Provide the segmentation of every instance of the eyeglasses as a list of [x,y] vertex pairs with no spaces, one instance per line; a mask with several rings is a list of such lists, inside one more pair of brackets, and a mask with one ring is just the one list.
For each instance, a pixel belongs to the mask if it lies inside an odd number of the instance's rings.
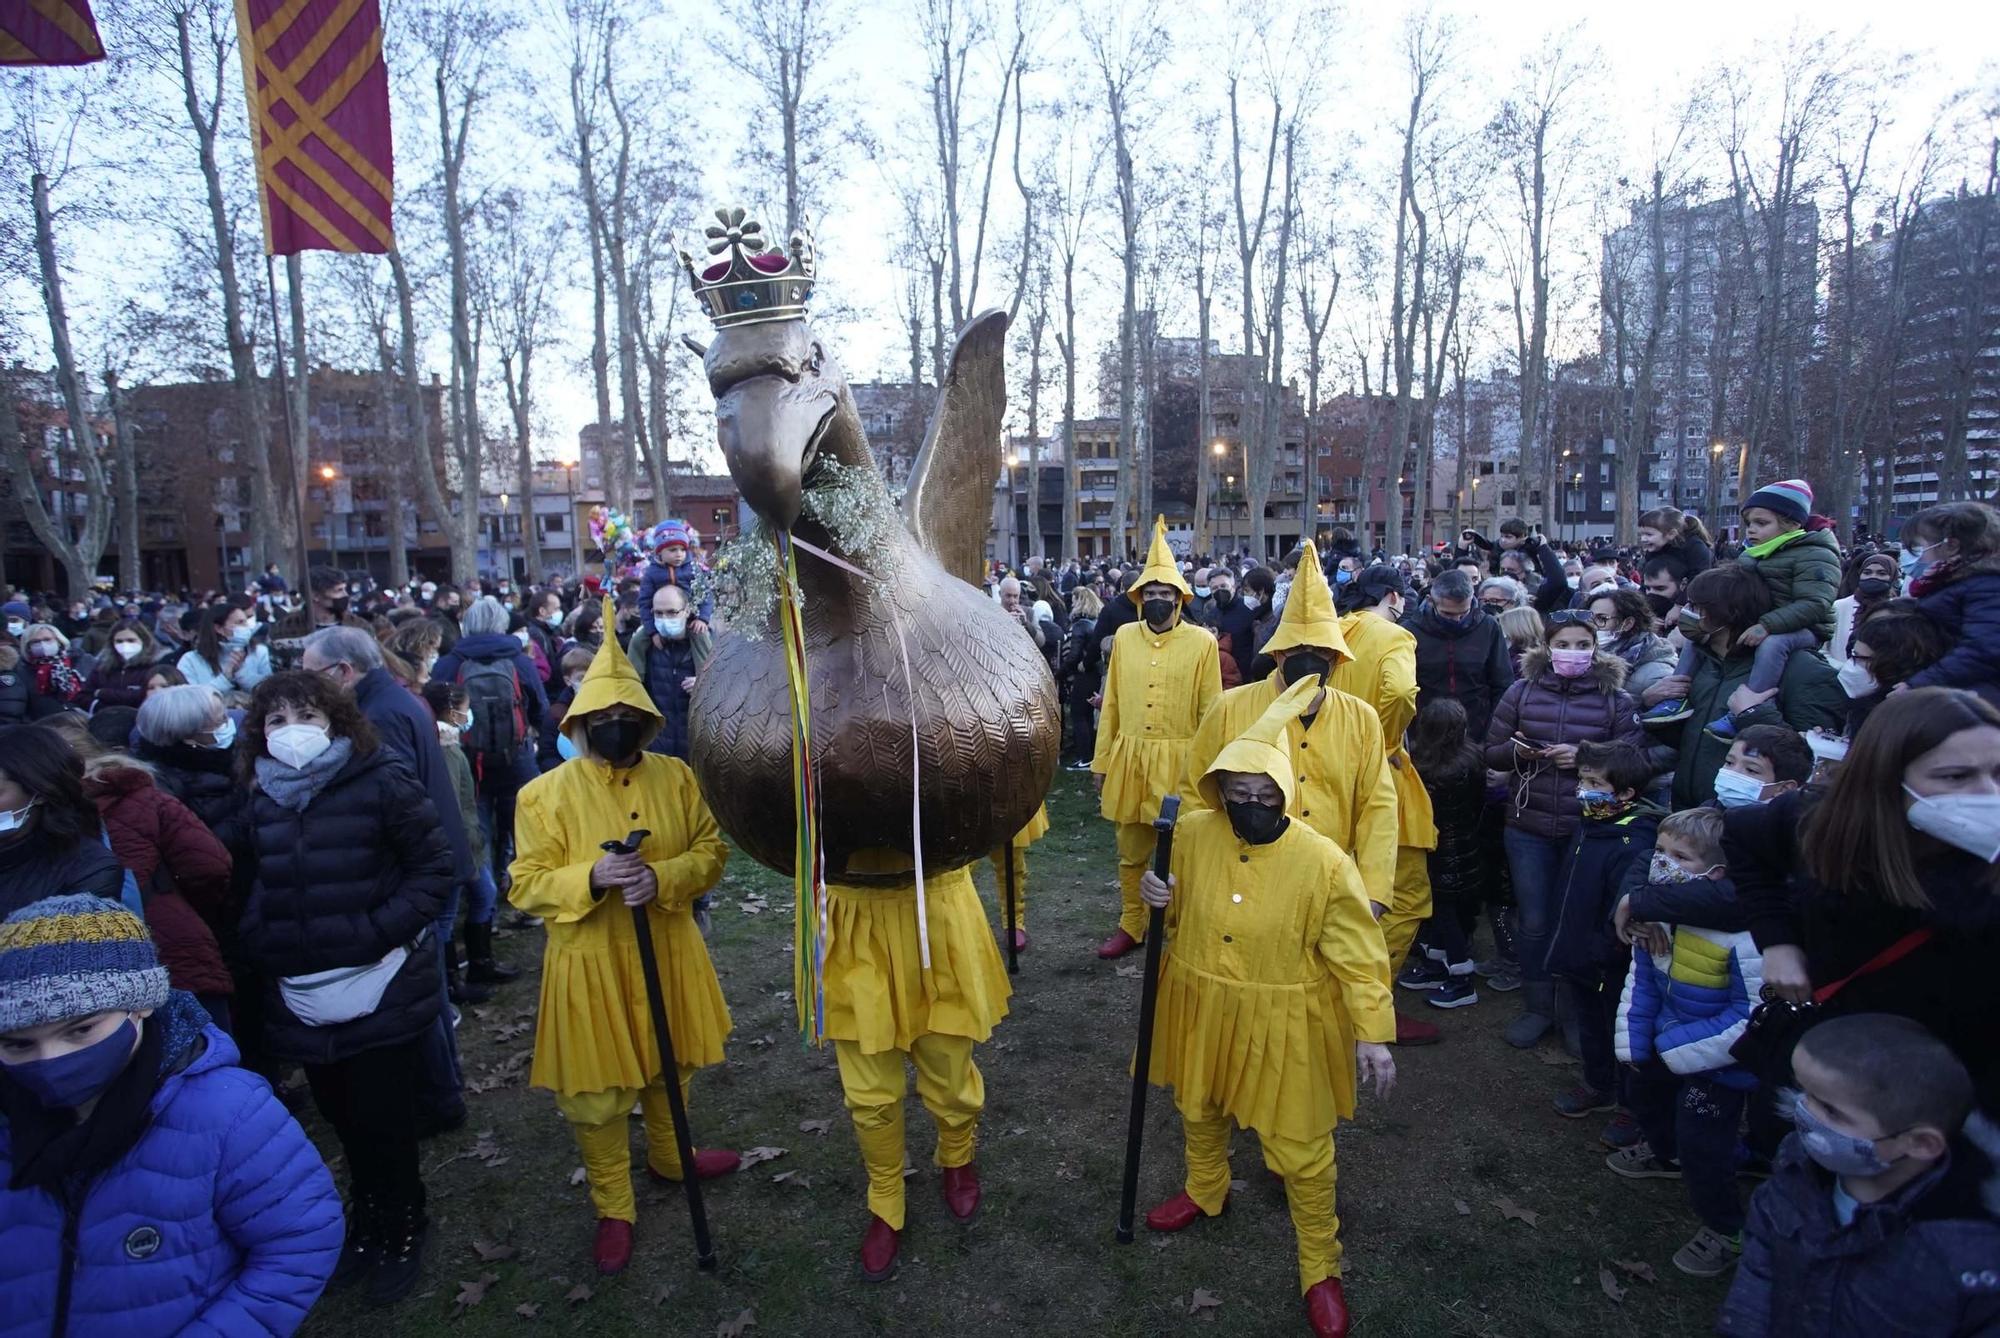
[[1615,626],[1617,621],[1614,615],[1600,614],[1591,614],[1591,624],[1601,629],[1609,629]]
[[1573,609],[1559,609],[1547,615],[1547,622],[1553,627],[1572,625],[1590,625],[1593,619],[1587,610]]

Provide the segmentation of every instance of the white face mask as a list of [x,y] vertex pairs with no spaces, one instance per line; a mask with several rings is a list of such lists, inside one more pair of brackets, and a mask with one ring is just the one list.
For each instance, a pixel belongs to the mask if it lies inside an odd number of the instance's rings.
[[1726,809],[1762,802],[1765,785],[1742,773],[1725,768],[1716,773],[1714,784],[1715,798]]
[[119,641],[114,643],[114,648],[122,659],[129,661],[136,660],[142,652],[143,643],[135,641]]
[[1248,611],[1254,612],[1260,608],[1262,602],[1259,597],[1253,594],[1246,594],[1241,597],[1242,606]]
[[1990,863],[2000,861],[2000,795],[1976,794],[1948,794],[1925,797],[1904,785],[1913,802],[1905,814],[1910,826]]
[[225,715],[223,722],[212,731],[213,742],[206,746],[218,750],[226,750],[232,747],[236,738],[237,728],[234,719]]
[[13,619],[8,619],[5,625],[7,634],[17,639],[25,633],[27,624],[23,620]]
[[26,823],[31,812],[39,800],[31,799],[27,804],[16,810],[0,810],[0,834],[10,833],[21,829]]
[[57,653],[57,647],[55,643],[46,641],[38,641],[28,646],[28,653],[31,658],[42,659],[54,658]]
[[227,644],[238,646],[245,645],[261,629],[261,625],[258,621],[251,619],[241,624],[230,636]]
[[312,724],[299,723],[282,726],[266,735],[269,754],[276,760],[295,769],[302,769],[319,756],[332,744],[326,727]]
[[1597,629],[1595,633],[1597,643],[1600,648],[1608,650],[1618,642],[1618,634],[1615,630],[1605,629]]
[[530,639],[527,629],[525,627],[516,631],[514,635],[520,645],[524,648],[528,646]]
[[1837,673],[1837,680],[1849,699],[1860,699],[1873,695],[1879,690],[1879,686],[1867,664],[1858,660],[1850,659],[1843,663]]

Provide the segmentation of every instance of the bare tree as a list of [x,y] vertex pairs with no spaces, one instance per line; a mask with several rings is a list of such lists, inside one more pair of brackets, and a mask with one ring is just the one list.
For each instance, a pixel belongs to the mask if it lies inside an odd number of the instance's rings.
[[1079,553],[1078,534],[1081,517],[1081,474],[1076,430],[1078,347],[1076,327],[1078,264],[1091,235],[1090,220],[1102,161],[1101,146],[1089,140],[1084,109],[1074,107],[1058,118],[1067,130],[1037,194],[1045,203],[1062,284],[1062,329],[1055,337],[1063,363],[1063,414],[1066,479],[1063,544],[1066,555]]
[[515,191],[504,192],[489,204],[487,224],[494,236],[493,313],[495,347],[511,422],[516,498],[526,557],[526,577],[531,583],[542,580],[540,545],[535,531],[533,429],[537,405],[533,378],[537,356],[552,342],[554,291],[565,248],[566,221],[544,207],[542,202]]
[[760,107],[774,119],[780,134],[775,149],[761,133],[746,136],[746,152],[759,174],[781,180],[786,237],[805,224],[810,199],[819,197],[829,188],[834,115],[829,97],[817,90],[820,68],[848,23],[844,8],[814,0],[750,0],[723,15],[723,31],[710,38],[710,48],[755,89]]
[[[596,177],[604,72],[608,67],[618,26],[616,21],[620,0],[561,0],[563,23],[569,46],[568,86],[571,142],[565,150],[577,166],[579,195],[585,209],[592,278],[593,320],[590,358],[598,429],[608,432],[612,421],[609,370],[610,360],[607,309],[608,293],[603,237],[602,207]],[[622,497],[628,506],[632,480],[623,460],[604,458],[606,497]]]

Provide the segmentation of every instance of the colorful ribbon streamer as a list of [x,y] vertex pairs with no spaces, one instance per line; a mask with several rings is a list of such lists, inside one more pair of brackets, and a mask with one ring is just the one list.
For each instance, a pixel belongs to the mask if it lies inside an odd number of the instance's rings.
[[830,932],[822,846],[818,828],[820,804],[812,755],[809,687],[803,619],[795,553],[787,535],[773,535],[780,561],[779,622],[785,646],[790,691],[795,801],[795,953],[794,994],[801,1031],[808,1044],[820,1046],[825,1040],[825,964]]

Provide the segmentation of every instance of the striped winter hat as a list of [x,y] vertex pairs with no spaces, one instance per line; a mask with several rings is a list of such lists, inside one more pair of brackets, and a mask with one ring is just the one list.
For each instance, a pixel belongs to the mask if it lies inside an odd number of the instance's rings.
[[1790,479],[1764,485],[1745,500],[1741,509],[1761,507],[1803,525],[1811,515],[1814,498],[1813,489],[1804,479]]
[[156,1009],[168,1002],[169,982],[144,923],[118,902],[86,893],[45,898],[8,915],[0,925],[0,1034],[113,1010]]

